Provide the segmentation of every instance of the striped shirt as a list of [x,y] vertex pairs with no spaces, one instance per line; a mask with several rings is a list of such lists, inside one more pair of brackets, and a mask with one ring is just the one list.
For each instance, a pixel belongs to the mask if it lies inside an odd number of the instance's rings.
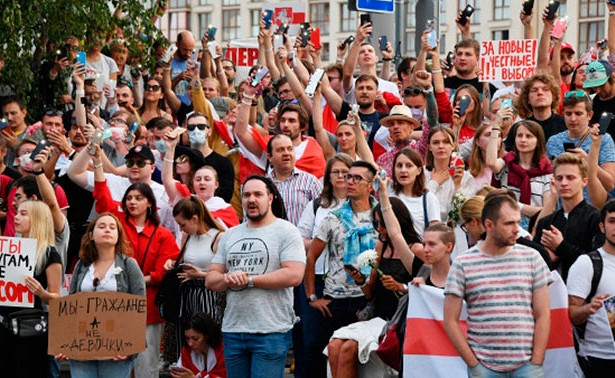
[[466,299],[468,316],[467,325],[467,335],[468,343],[480,362],[488,368],[497,371],[507,371],[514,370],[530,360],[532,352],[534,329],[534,320],[532,308],[532,291],[548,284],[549,270],[538,252],[531,248],[517,244],[504,254],[497,256],[487,255],[477,246],[457,257],[448,274],[445,290],[445,294],[450,294]]
[[275,175],[275,171],[272,169],[268,175],[273,181],[280,193],[283,200],[287,215],[287,220],[294,225],[298,225],[304,209],[309,202],[320,195],[322,189],[322,185],[318,179],[313,175],[296,168],[294,168],[292,173],[289,177],[282,181],[278,180]]

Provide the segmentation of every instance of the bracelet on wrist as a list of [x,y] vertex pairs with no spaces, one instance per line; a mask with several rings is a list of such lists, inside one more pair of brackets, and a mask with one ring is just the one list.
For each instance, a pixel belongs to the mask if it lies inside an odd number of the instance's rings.
[[36,176],[40,175],[44,173],[44,169],[39,170],[41,171],[33,171],[32,174]]
[[93,168],[96,169],[102,167],[103,164],[102,161],[97,164],[93,164]]
[[440,69],[434,69],[436,70],[432,70],[431,73],[434,74],[438,73],[442,73],[442,70]]
[[381,211],[384,212],[389,210],[392,209],[392,205],[390,204],[387,206],[383,206],[381,207]]
[[174,163],[173,159],[172,159],[165,157],[163,160],[164,162],[171,163],[171,164]]
[[167,68],[163,67],[163,71],[171,71],[171,68],[169,67],[165,67]]
[[75,91],[75,95],[78,96],[84,96],[85,94],[84,89],[78,89],[76,90]]
[[252,102],[251,101],[247,101],[244,99],[242,99],[241,102],[242,104],[250,106],[252,105]]
[[609,14],[609,16],[615,16],[615,11],[610,11]]

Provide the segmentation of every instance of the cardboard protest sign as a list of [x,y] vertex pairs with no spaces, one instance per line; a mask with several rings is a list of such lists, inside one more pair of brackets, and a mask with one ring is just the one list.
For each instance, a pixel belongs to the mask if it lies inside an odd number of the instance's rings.
[[33,276],[36,264],[36,253],[37,243],[36,239],[17,238],[7,237],[0,237],[0,306],[23,307],[30,308],[34,307],[34,295],[27,288],[25,281],[25,276]]
[[480,82],[505,81],[522,81],[534,74],[537,63],[537,40],[533,39],[527,39],[523,40],[507,40],[485,41],[480,41],[480,65],[481,73]]
[[82,292],[51,301],[49,308],[49,340],[48,353],[54,355],[62,353],[70,359],[81,360],[94,360],[109,359],[119,355],[127,356],[141,352],[146,349],[146,297],[117,292]]

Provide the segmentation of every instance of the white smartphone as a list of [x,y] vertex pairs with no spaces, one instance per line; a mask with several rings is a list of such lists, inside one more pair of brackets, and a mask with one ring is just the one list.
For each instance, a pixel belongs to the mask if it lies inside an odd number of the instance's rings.
[[177,50],[178,49],[176,45],[175,44],[171,44],[167,49],[164,56],[161,60],[162,62],[167,63],[170,61]]
[[311,98],[312,98],[321,81],[323,76],[325,72],[323,68],[317,68],[314,72],[310,79],[310,80],[305,90],[306,95]]

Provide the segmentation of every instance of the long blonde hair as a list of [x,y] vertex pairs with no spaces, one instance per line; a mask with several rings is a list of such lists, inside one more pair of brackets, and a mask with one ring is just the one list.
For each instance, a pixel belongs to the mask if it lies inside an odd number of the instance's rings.
[[49,246],[55,246],[55,236],[53,224],[53,218],[50,209],[47,204],[41,201],[37,201],[27,200],[22,203],[27,211],[30,222],[30,226],[27,234],[21,236],[37,240],[36,263],[35,273],[40,274],[45,266],[47,259],[46,251]]

